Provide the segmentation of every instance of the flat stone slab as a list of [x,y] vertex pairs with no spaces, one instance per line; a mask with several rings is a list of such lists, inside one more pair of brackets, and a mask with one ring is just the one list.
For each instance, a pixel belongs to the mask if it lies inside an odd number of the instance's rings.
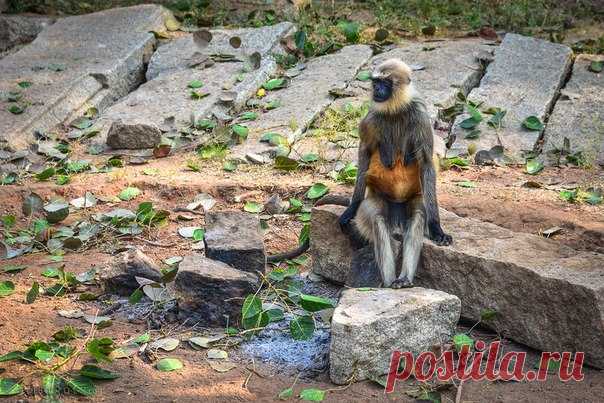
[[565,79],[571,64],[572,51],[569,47],[534,38],[508,33],[496,51],[494,60],[488,67],[485,75],[478,86],[469,93],[468,100],[482,104],[480,109],[491,107],[498,107],[507,111],[502,123],[503,127],[498,130],[487,127],[486,122],[491,116],[483,114],[483,121],[478,127],[481,131],[479,139],[466,139],[467,130],[461,128],[459,124],[470,116],[466,113],[459,115],[454,122],[452,133],[456,138],[452,148],[457,154],[467,154],[467,148],[470,143],[476,144],[478,150],[490,150],[493,146],[502,145],[511,158],[519,160],[525,152],[533,151],[540,136],[540,131],[531,131],[521,126],[523,121],[530,116],[537,116],[543,123],[552,108],[559,90]]
[[[175,290],[179,298],[179,318],[183,320],[187,319],[192,323],[201,323],[208,326],[224,326],[237,324],[241,316],[241,307],[246,296],[255,293],[260,285],[256,275],[236,269],[222,262],[206,258],[201,255],[191,255],[184,257],[180,264],[175,281]],[[228,316],[228,321],[224,316]]]
[[221,261],[243,271],[265,273],[266,257],[262,233],[258,216],[248,213],[237,211],[226,211],[224,212],[208,212],[205,217],[206,227],[205,238],[206,254],[209,258]]
[[[100,132],[99,140],[107,139],[107,144],[113,148],[148,148],[158,144],[162,133],[179,131],[187,128],[202,118],[211,117],[212,112],[219,109],[224,112],[230,108],[239,109],[278,68],[274,60],[268,53],[278,47],[280,38],[292,29],[292,23],[283,23],[270,27],[230,31],[216,31],[214,38],[203,52],[204,54],[225,53],[241,56],[245,53],[259,51],[262,55],[260,69],[246,72],[242,61],[216,63],[208,68],[188,67],[190,58],[199,50],[190,35],[163,46],[152,57],[148,77],[152,79],[111,107],[104,113],[95,126]],[[204,85],[194,91],[208,95],[200,99],[193,98],[188,84],[197,79]],[[233,36],[240,36],[243,45],[238,49],[232,48],[228,41]],[[234,95],[233,103],[223,104],[221,99],[226,91]],[[155,144],[150,143],[146,132],[160,133],[153,136]],[[136,139],[130,138],[137,133]],[[115,136],[107,136],[110,132]],[[116,142],[115,138],[122,139]]]
[[44,16],[16,15],[0,15],[0,51],[4,51],[17,45],[26,44],[34,40],[39,33],[46,27],[53,24],[56,19]]
[[[247,28],[231,30],[210,30],[212,39],[206,48],[201,49],[194,43],[192,34],[179,38],[159,47],[151,58],[146,75],[148,81],[166,72],[189,69],[192,62],[198,58],[199,53],[206,55],[219,54],[230,55],[238,59],[242,59],[255,52],[259,52],[263,56],[269,55],[274,48],[279,45],[280,39],[288,35],[295,27],[291,22],[283,22],[275,25],[256,28]],[[242,45],[238,48],[231,47],[229,40],[234,37],[239,37]]]
[[353,376],[355,381],[370,379],[378,379],[389,372],[390,361],[393,351],[410,352],[416,356],[425,351],[431,351],[433,346],[443,344],[452,337],[460,316],[461,302],[456,296],[439,291],[417,287],[410,289],[372,289],[368,291],[360,289],[349,289],[344,291],[332,319],[332,329],[330,351],[330,379],[337,384],[348,384]]
[[590,71],[589,67],[592,61],[602,61],[604,57],[595,55],[578,55],[575,60],[571,77],[562,91],[560,96],[549,119],[544,135],[543,156],[546,163],[551,165],[560,162],[565,163],[565,156],[560,157],[556,150],[564,150],[565,137],[568,139],[571,155],[580,152],[588,165],[598,164],[604,166],[604,74]]
[[345,88],[350,80],[354,78],[362,65],[366,63],[372,53],[371,48],[365,45],[345,46],[338,52],[309,60],[304,69],[296,76],[292,78],[289,87],[279,90],[271,91],[263,98],[263,102],[279,101],[280,106],[260,114],[257,120],[245,124],[250,130],[247,140],[243,144],[232,148],[232,154],[236,157],[245,157],[246,153],[267,154],[274,152],[273,148],[259,141],[263,134],[267,132],[279,133],[292,143],[298,139],[315,118],[333,102],[334,98],[330,93],[331,88]]
[[[101,109],[128,93],[144,80],[144,66],[153,51],[155,40],[150,32],[163,30],[165,17],[171,14],[163,7],[152,5],[142,5],[128,8],[118,8],[86,15],[63,18],[40,33],[34,41],[17,52],[0,60],[0,137],[11,149],[26,148],[34,139],[33,130],[38,129],[47,130],[74,117],[74,113],[80,109],[94,106]],[[5,100],[6,94],[20,89],[23,104],[29,104],[23,113],[16,115],[9,112],[10,103]],[[29,88],[21,89],[17,84],[23,80],[33,83]]]
[[[468,218],[463,218],[441,209],[441,221],[446,232],[453,234],[454,243],[447,247],[436,246],[426,239],[422,253],[422,264],[416,276],[416,285],[444,291],[459,297],[462,302],[462,316],[478,321],[484,309],[494,309],[497,313],[495,318],[484,323],[506,337],[543,351],[585,351],[587,363],[604,369],[604,254],[577,251],[536,235],[514,232],[495,225]],[[336,221],[345,208],[338,206],[321,206],[313,209],[311,228],[311,253],[313,260],[313,272],[334,281],[346,283],[353,253]],[[320,241],[325,242],[330,248],[320,247]]]

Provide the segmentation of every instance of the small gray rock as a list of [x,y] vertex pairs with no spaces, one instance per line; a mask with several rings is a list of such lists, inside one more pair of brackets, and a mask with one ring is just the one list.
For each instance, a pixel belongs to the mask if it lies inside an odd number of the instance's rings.
[[266,212],[271,215],[283,213],[288,207],[288,203],[284,202],[278,194],[274,194],[265,202],[264,207]]
[[205,241],[206,247],[206,255],[210,258],[221,261],[243,271],[265,273],[266,257],[259,218],[255,215],[244,212],[234,211],[226,212],[208,212],[205,217],[206,225]]
[[198,254],[185,257],[179,265],[179,270],[175,280],[176,291],[179,297],[179,320],[188,319],[191,324],[198,323],[209,326],[236,326],[240,320],[243,301],[247,295],[255,293],[259,286],[258,278],[253,274],[238,270],[224,263],[206,258]]
[[151,260],[151,259],[138,249],[133,249],[122,253],[115,256],[109,266],[102,270],[100,274],[101,283],[105,292],[124,296],[128,296],[140,286],[135,277],[140,277],[155,281],[159,281],[162,275],[159,266]]
[[107,136],[107,145],[114,149],[143,149],[152,148],[159,144],[161,140],[161,130],[155,126],[144,124],[125,124],[120,121],[117,121],[112,123]]
[[355,381],[379,378],[388,373],[392,351],[407,351],[417,355],[449,340],[452,336],[460,316],[461,306],[460,300],[455,296],[439,291],[416,287],[409,289],[377,289],[365,291],[354,289],[345,290],[333,315],[330,351],[330,379],[337,384],[346,384],[354,374]]

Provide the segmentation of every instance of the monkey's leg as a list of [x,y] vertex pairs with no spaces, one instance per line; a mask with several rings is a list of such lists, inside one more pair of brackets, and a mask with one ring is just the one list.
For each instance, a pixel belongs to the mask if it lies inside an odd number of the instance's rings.
[[384,205],[382,201],[376,198],[370,197],[362,201],[354,221],[357,229],[361,235],[373,243],[375,260],[381,274],[382,282],[384,287],[389,287],[396,278],[396,270],[395,257],[392,246],[391,232],[386,223]]
[[423,206],[423,198],[419,196],[409,202],[410,214],[410,218],[404,231],[403,244],[403,252],[401,272],[399,278],[392,283],[392,288],[402,288],[413,287],[413,281],[419,262],[423,243],[425,222],[425,212]]

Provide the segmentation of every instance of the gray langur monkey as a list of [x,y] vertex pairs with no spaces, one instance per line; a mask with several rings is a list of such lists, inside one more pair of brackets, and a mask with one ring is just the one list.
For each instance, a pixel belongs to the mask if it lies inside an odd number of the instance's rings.
[[[411,82],[411,69],[399,59],[389,59],[378,66],[372,74],[373,105],[367,116],[359,123],[360,143],[358,153],[358,172],[355,188],[350,204],[341,216],[339,222],[344,232],[350,234],[354,232],[373,244],[376,264],[379,268],[383,286],[395,288],[412,287],[421,252],[424,234],[438,245],[449,245],[453,239],[441,229],[435,184],[436,176],[433,155],[433,136],[431,122],[424,102],[415,91]],[[402,235],[401,252],[395,253],[396,234]]]

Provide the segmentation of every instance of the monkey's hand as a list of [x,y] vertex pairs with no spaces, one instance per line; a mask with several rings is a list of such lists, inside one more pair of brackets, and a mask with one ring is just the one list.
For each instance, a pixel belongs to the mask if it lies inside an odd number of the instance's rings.
[[350,221],[355,217],[359,204],[358,202],[352,202],[346,209],[342,214],[339,219],[339,225],[343,232],[347,233],[349,229],[350,225]]
[[439,224],[432,223],[434,224],[429,225],[429,238],[436,244],[440,246],[446,246],[452,244],[452,237],[443,231]]

